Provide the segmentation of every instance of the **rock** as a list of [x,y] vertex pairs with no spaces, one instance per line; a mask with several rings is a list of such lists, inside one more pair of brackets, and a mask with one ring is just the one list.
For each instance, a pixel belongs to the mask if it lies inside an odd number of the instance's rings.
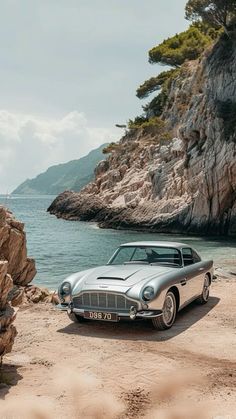
[[27,300],[34,303],[43,302],[44,300],[50,296],[50,292],[46,289],[37,287],[38,286],[32,285],[28,285],[30,286],[25,287],[25,293]]
[[6,331],[10,325],[15,319],[17,311],[17,309],[13,308],[9,302],[5,307],[3,311],[0,312],[0,332]]
[[25,289],[24,287],[20,287],[16,285],[15,284],[8,294],[8,298],[11,302],[11,304],[13,307],[17,307],[21,305],[23,302],[24,301]]
[[95,173],[94,171],[96,177],[98,177],[102,174],[106,172],[109,168],[109,162],[107,160],[103,160],[101,161],[100,161],[97,165],[95,169]]
[[0,359],[7,353],[11,351],[17,331],[13,324],[17,311],[17,307],[22,303],[24,296],[24,285],[29,283],[32,280],[36,273],[34,260],[27,258],[26,242],[26,238],[24,230],[24,224],[14,219],[13,215],[1,205],[0,208]]
[[34,285],[29,285],[24,288],[24,292],[27,304],[28,303],[33,303],[35,304],[41,302],[54,304],[55,305],[60,303],[58,295],[54,292],[50,292],[49,290],[45,288],[41,288]]
[[0,288],[1,292],[0,297],[0,310],[4,309],[5,305],[6,306],[8,299],[8,295],[13,286],[13,282],[11,276],[7,273],[8,267],[8,262],[6,261],[0,261]]
[[2,359],[3,356],[7,353],[11,352],[13,344],[14,344],[14,340],[17,334],[16,328],[12,325],[11,325],[4,331],[0,331],[0,358]]
[[[186,233],[236,236],[236,125],[234,116],[236,107],[236,40],[229,41],[232,45],[226,44],[227,40],[222,39],[200,60],[187,62],[176,80],[170,85],[167,103],[162,115],[170,132],[175,137],[171,140],[162,140],[155,127],[131,130],[121,140],[119,146],[100,167],[96,175],[95,181],[89,184],[79,193],[62,193],[49,207],[48,211],[57,216],[67,219],[97,221],[102,227],[140,229],[169,233]],[[225,50],[230,48],[230,54],[224,54]]]
[[58,294],[56,292],[52,292],[51,294],[50,292],[50,301],[46,301],[51,303],[55,305],[56,305],[60,303],[60,300]]

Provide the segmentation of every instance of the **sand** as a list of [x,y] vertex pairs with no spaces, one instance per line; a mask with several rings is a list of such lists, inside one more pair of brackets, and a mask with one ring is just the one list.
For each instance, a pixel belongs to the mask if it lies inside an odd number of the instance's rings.
[[40,417],[30,413],[29,418],[52,418],[77,418],[81,417],[104,418],[104,410],[108,417],[128,417],[182,418],[204,417],[232,419],[236,417],[236,279],[221,279],[213,283],[210,300],[206,306],[199,306],[194,303],[179,313],[175,325],[169,331],[161,332],[155,331],[150,323],[145,321],[108,323],[90,321],[82,324],[71,323],[66,313],[58,312],[52,305],[41,303],[24,307],[19,310],[16,322],[18,333],[13,352],[5,357],[1,375],[3,382],[0,386],[0,413],[10,404],[12,408],[17,409],[17,415],[5,416],[3,412],[1,417],[22,418],[32,406],[22,405],[22,401],[27,397],[28,403],[45,411]]

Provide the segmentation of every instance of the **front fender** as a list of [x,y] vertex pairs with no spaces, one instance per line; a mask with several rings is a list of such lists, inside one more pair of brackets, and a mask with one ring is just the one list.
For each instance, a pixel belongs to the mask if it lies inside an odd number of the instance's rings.
[[[155,278],[150,279],[152,280],[144,280],[140,283],[131,288],[128,292],[127,295],[134,299],[139,300],[143,304],[147,304],[150,309],[157,310],[162,310],[166,294],[169,289],[174,286],[178,289],[179,293],[181,292],[181,287],[180,282],[184,279],[185,275],[184,268],[180,268],[173,272],[169,272],[161,277]],[[147,286],[153,286],[155,294],[155,298],[151,301],[147,302],[142,299],[143,291]]]

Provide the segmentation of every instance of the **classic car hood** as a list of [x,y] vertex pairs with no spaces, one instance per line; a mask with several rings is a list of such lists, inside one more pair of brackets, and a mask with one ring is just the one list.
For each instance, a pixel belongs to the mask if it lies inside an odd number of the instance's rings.
[[129,288],[134,285],[146,279],[148,280],[153,277],[157,278],[159,276],[172,270],[173,270],[173,267],[156,266],[152,266],[140,265],[136,265],[104,266],[95,269],[87,275],[84,279],[84,286],[88,285],[92,285],[99,288],[102,285],[106,285],[114,287],[119,286]]

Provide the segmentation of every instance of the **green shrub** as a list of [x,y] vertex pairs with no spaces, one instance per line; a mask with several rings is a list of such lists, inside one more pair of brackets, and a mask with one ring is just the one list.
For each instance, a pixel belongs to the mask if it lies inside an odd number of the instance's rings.
[[161,133],[165,131],[165,123],[161,118],[157,117],[153,117],[149,119],[141,116],[142,117],[136,117],[134,121],[130,120],[128,123],[128,125],[129,129],[133,129],[150,127],[154,127]]
[[181,66],[185,62],[189,60],[195,60],[202,54],[206,47],[212,43],[212,39],[210,34],[202,32],[201,28],[196,25],[191,25],[187,30],[172,37],[167,39],[162,43],[156,46],[149,51],[149,61],[151,64],[156,63],[177,67]]
[[139,128],[141,126],[146,122],[148,121],[148,118],[145,116],[141,115],[141,116],[134,117],[136,118],[133,120],[130,119],[128,122],[128,128],[131,129]]
[[136,94],[138,98],[142,99],[148,96],[155,91],[161,89],[162,86],[170,79],[172,79],[174,74],[176,74],[176,70],[172,69],[172,70],[161,72],[158,76],[150,78],[150,79],[145,81],[137,90]]
[[151,115],[159,117],[161,116],[168,98],[168,95],[166,91],[163,91],[148,103],[144,106],[143,105],[143,110],[145,111],[147,115]]

